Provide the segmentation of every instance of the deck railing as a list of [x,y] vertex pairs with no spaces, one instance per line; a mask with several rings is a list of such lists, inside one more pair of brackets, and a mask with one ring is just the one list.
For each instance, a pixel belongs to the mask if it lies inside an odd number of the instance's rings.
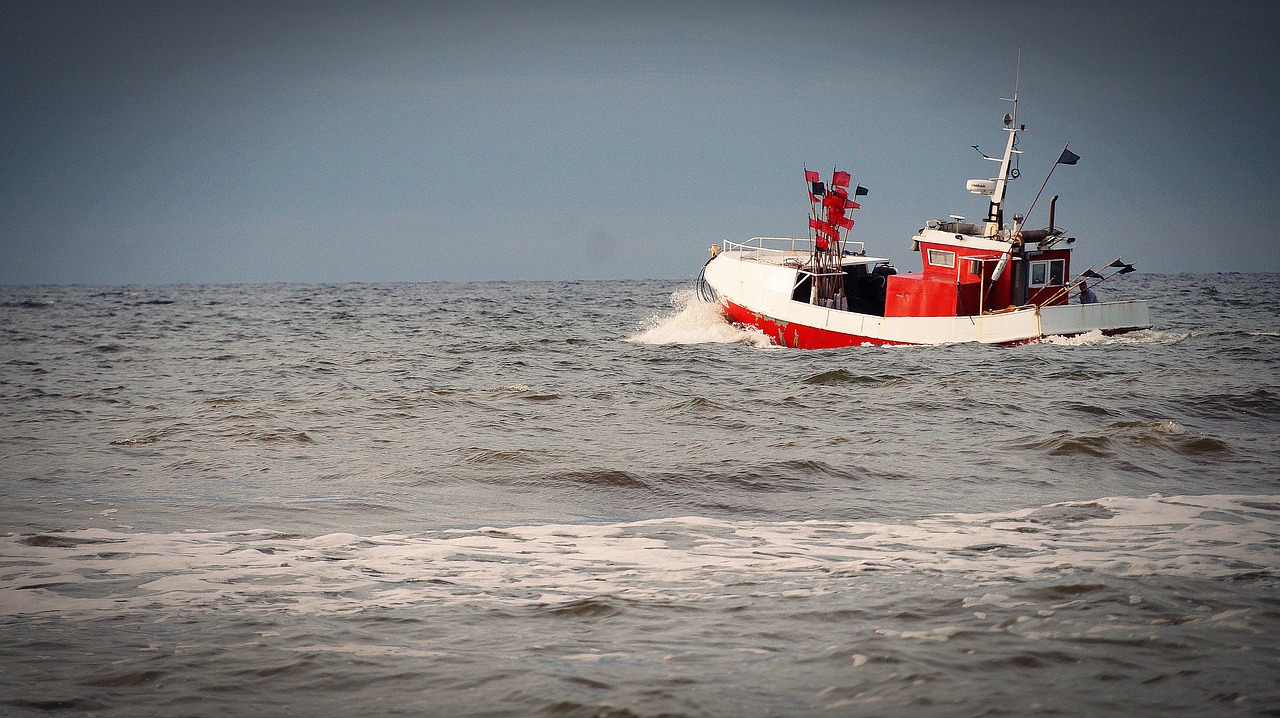
[[[809,238],[754,237],[744,242],[734,242],[727,240],[722,243],[723,251],[756,252],[758,257],[763,254],[808,253],[813,252],[813,240]],[[864,242],[844,242],[845,250],[849,252],[864,252]]]

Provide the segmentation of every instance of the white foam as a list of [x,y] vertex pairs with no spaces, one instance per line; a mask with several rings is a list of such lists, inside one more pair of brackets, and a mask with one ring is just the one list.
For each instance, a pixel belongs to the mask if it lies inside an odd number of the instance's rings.
[[1100,330],[1093,330],[1079,335],[1069,336],[1052,336],[1044,338],[1041,343],[1063,346],[1085,346],[1106,343],[1108,339]]
[[1135,344],[1164,343],[1171,344],[1179,342],[1187,338],[1190,334],[1146,329],[1108,336],[1104,334],[1099,330],[1095,330],[1072,336],[1052,336],[1041,339],[1039,343],[1060,346],[1089,346]]
[[1189,433],[1186,427],[1174,420],[1165,420],[1154,423],[1152,427],[1156,432],[1174,435],[1181,435]]
[[673,293],[669,300],[676,311],[670,314],[656,315],[644,321],[640,332],[626,339],[632,342],[646,344],[674,344],[739,343],[762,348],[774,346],[760,330],[742,328],[729,322],[718,305],[700,301],[693,289],[682,289]]
[[[99,543],[28,545],[21,536],[0,537],[0,615],[147,611],[157,606],[203,611],[288,605],[289,611],[318,614],[455,602],[531,605],[557,604],[604,596],[638,600],[695,600],[736,597],[747,584],[754,596],[804,597],[849,590],[860,582],[902,572],[955,578],[975,588],[963,606],[1009,608],[1019,605],[998,590],[1012,579],[1024,580],[1078,569],[1121,577],[1170,576],[1227,579],[1249,570],[1275,573],[1280,567],[1275,538],[1280,531],[1280,496],[1219,496],[1115,498],[1002,513],[941,515],[906,523],[842,522],[726,522],[702,518],[666,519],[607,525],[550,525],[435,532],[419,536],[331,534],[304,539],[268,532],[141,534],[92,529],[57,536]],[[933,641],[950,637],[940,633],[919,636]]]

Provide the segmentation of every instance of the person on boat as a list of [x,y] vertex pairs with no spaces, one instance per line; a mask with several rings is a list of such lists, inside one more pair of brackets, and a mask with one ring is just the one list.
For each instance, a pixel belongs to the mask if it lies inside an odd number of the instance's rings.
[[1097,303],[1098,299],[1096,293],[1088,287],[1086,283],[1082,281],[1080,285],[1080,304],[1088,304]]

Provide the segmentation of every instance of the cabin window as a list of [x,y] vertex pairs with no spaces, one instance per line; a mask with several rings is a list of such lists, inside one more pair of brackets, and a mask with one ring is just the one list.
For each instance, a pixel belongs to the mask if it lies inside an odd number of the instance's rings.
[[982,276],[983,261],[976,259],[968,260],[968,270],[971,275],[978,276]]
[[941,250],[929,249],[927,255],[929,264],[936,266],[951,268],[955,266],[955,253]]
[[1065,260],[1056,259],[1031,262],[1029,267],[1030,275],[1029,287],[1059,286],[1064,284],[1065,270]]

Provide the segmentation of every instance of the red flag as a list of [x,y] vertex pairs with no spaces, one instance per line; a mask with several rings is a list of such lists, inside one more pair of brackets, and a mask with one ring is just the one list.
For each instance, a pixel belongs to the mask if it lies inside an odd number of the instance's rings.
[[823,205],[830,208],[842,210],[845,206],[846,200],[843,198],[833,194],[828,194],[823,201]]
[[821,182],[819,173],[815,171],[810,171],[806,170],[805,173],[806,182],[811,183]]
[[833,187],[831,191],[838,196],[842,198],[847,198],[848,194],[847,190],[842,188],[837,187]]
[[846,188],[850,185],[851,178],[849,173],[844,171],[837,171],[833,173],[832,185],[836,187],[842,187]]
[[824,251],[828,250],[829,246],[828,240],[823,237],[819,235],[815,240],[815,245],[818,250]]
[[811,218],[809,221],[810,227],[816,230],[817,235],[820,239],[824,236],[834,240],[838,238],[838,230],[829,222]]
[[832,220],[833,223],[847,230],[852,228],[855,220],[841,216]]

